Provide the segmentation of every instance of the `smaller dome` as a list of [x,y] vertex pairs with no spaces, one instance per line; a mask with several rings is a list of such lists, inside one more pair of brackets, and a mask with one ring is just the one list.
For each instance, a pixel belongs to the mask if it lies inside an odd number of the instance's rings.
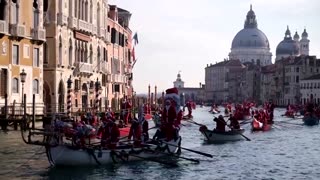
[[295,41],[296,39],[299,40],[300,36],[298,34],[296,30],[294,37]]
[[277,57],[279,55],[299,55],[299,46],[297,42],[291,39],[286,39],[282,41],[278,44],[278,45],[276,49],[276,53]]
[[302,32],[302,37],[308,37],[308,33],[307,33],[305,28],[303,34]]

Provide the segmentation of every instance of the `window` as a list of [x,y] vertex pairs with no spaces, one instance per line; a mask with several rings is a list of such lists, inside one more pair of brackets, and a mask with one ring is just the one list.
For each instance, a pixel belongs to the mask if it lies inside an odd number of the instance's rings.
[[72,66],[73,50],[72,43],[72,41],[70,38],[69,43],[69,66]]
[[17,64],[15,65],[19,64],[19,46],[17,45],[13,45],[12,54],[12,64]]
[[34,48],[33,51],[33,66],[38,67],[40,66],[39,55],[39,48]]
[[33,28],[36,29],[38,27],[39,23],[39,13],[38,4],[37,0],[34,0],[33,5]]
[[60,36],[59,41],[59,65],[62,66],[62,41]]
[[7,95],[7,78],[8,76],[7,69],[0,69],[0,97],[4,97],[5,95],[6,93]]
[[7,3],[4,1],[0,1],[0,20],[6,20],[6,13]]
[[48,52],[47,43],[45,42],[43,46],[44,56],[43,55],[44,60],[43,61],[44,64],[48,64]]
[[19,13],[18,15],[19,12],[19,6],[17,2],[17,0],[12,0],[10,12],[11,12],[11,24],[17,24],[18,22]]
[[13,78],[12,81],[12,93],[19,93],[19,82],[18,78]]
[[30,58],[30,46],[28,45],[24,45],[23,48],[23,57],[26,58]]
[[34,81],[33,79],[33,94],[39,94],[39,82],[36,78]]

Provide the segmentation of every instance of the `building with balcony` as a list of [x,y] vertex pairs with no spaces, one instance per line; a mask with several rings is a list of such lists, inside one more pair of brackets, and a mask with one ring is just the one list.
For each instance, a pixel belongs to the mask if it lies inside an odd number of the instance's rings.
[[[27,95],[26,103],[32,103],[32,94],[35,94],[35,99],[37,106],[43,107],[43,80],[44,76],[42,67],[43,65],[43,44],[46,40],[45,36],[46,36],[45,30],[43,26],[43,7],[44,3],[43,0],[30,1],[8,0],[2,0],[0,3],[0,84],[0,104],[2,104],[3,106],[5,94],[8,94],[8,104],[19,103],[23,102],[22,99],[22,93]],[[22,82],[23,78],[19,75],[23,70],[26,74],[25,82]]]
[[[99,103],[99,109],[101,110],[111,105],[111,100],[122,98],[132,92],[130,80],[132,76],[131,71],[131,57],[130,53],[131,47],[131,32],[129,28],[129,21],[131,14],[127,11],[108,4],[108,0],[72,0],[68,1],[60,0],[55,3],[45,4],[44,11],[47,16],[45,23],[47,33],[46,37],[47,41],[44,45],[44,85],[45,103],[50,111],[66,111],[67,91],[67,81],[70,77],[72,83],[71,87],[72,105],[72,111],[83,110],[95,107],[95,102],[98,97]],[[95,83],[100,82],[100,87],[96,90]],[[114,105],[119,107],[119,103]]]
[[310,102],[311,102],[318,105],[320,104],[320,74],[317,74],[313,75],[303,79],[302,78],[300,82],[301,96],[301,104],[305,105],[306,104]]
[[108,55],[110,63],[110,68],[108,74],[110,74],[111,78],[107,85],[108,95],[108,100],[111,100],[111,107],[118,111],[120,103],[120,99],[125,97],[129,98],[133,96],[132,79],[133,81],[132,70],[133,61],[131,52],[132,48],[132,32],[129,27],[130,17],[131,19],[131,13],[114,5],[109,5],[109,8],[107,26],[108,37],[110,37],[110,43],[108,47]]
[[[44,13],[48,16],[44,21],[47,33],[46,37],[47,41],[44,45],[44,59],[43,63],[44,73],[44,101],[47,106],[47,109],[54,112],[59,111],[65,111],[66,107],[67,89],[67,80],[71,77],[72,87],[71,85],[73,111],[82,108],[89,108],[94,106],[96,94],[94,85],[97,80],[102,84],[101,88],[105,88],[105,83],[101,83],[102,78],[102,74],[108,67],[108,53],[107,46],[110,41],[107,35],[107,23],[108,5],[106,0],[92,0],[88,1],[80,0],[72,0],[68,1],[60,0],[54,3],[47,1],[44,5]],[[99,104],[103,105],[104,101]]]

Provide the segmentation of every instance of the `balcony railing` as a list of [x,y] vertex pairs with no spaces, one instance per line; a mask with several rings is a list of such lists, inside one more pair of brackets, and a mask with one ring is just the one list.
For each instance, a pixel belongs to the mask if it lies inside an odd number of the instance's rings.
[[108,72],[108,66],[107,62],[103,61],[102,61],[100,65],[100,72],[107,74]]
[[0,20],[0,34],[7,34],[8,32],[8,23],[6,21]]
[[68,22],[68,26],[71,28],[78,28],[78,19],[74,17],[69,17]]
[[68,17],[67,16],[62,14],[63,13],[58,13],[57,17],[58,15],[57,20],[58,18],[58,24],[61,25],[68,25]]
[[25,27],[24,25],[16,24],[11,24],[10,27],[10,34],[14,36],[23,37],[25,36]]
[[124,83],[125,82],[124,79],[125,77],[121,75],[115,74],[112,75],[112,80],[111,78],[112,82],[119,83]]
[[44,41],[46,40],[46,36],[45,29],[41,28],[33,28],[31,31],[33,39],[37,40]]
[[77,67],[80,73],[84,73],[93,74],[93,65],[88,63],[80,62],[77,64]]

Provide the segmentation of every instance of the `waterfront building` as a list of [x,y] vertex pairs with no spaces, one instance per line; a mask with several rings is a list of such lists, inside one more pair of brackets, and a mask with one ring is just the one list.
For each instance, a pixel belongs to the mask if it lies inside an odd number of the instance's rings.
[[205,98],[204,95],[205,94],[204,91],[205,85],[204,85],[200,83],[199,86],[200,87],[184,87],[184,81],[182,80],[180,72],[177,75],[177,77],[176,81],[173,82],[174,87],[176,87],[180,96],[181,105],[186,105],[184,104],[188,101],[192,101],[198,103],[199,103],[203,102]]
[[241,31],[239,31],[233,39],[231,47],[231,51],[229,54],[229,59],[238,59],[242,63],[248,62],[252,62],[255,64],[259,64],[262,66],[271,64],[272,54],[270,51],[270,47],[268,39],[266,35],[259,29],[258,30],[258,25],[255,13],[252,9],[252,6],[250,6],[250,10],[247,14],[245,22],[244,27]]
[[[27,95],[26,103],[32,103],[32,94],[35,94],[35,101],[40,110],[43,108],[43,82],[44,77],[43,66],[43,44],[46,40],[46,33],[43,24],[43,17],[47,17],[43,12],[44,4],[43,0],[32,1],[20,0],[2,0],[0,3],[0,84],[0,103],[3,104],[5,95],[6,93],[8,96],[8,104],[19,103],[23,102],[22,97],[22,93]],[[22,82],[24,78],[20,75],[24,70],[25,76],[25,82]]]
[[[95,102],[98,98],[100,110],[111,105],[111,100],[116,98],[118,102],[113,104],[119,106],[119,99],[124,97],[131,85],[125,73],[129,71],[128,60],[130,56],[127,51],[131,45],[131,32],[129,29],[129,20],[131,15],[129,12],[108,4],[108,0],[72,1],[60,1],[53,3],[45,4],[44,11],[47,16],[45,23],[47,34],[47,41],[44,46],[44,58],[43,62],[44,74],[44,101],[49,111],[65,111],[67,98],[67,82],[70,77],[71,81],[71,97],[72,111],[83,110],[96,106]],[[119,83],[123,84],[120,87]]]
[[241,97],[238,93],[245,92],[239,88],[240,84],[238,83],[243,81],[243,75],[245,67],[239,60],[224,60],[224,61],[214,64],[207,65],[205,69],[205,91],[206,101],[212,102],[219,103],[227,101],[239,101]]
[[[276,88],[276,95],[275,99],[278,105],[282,105],[284,106],[288,104],[300,104],[302,101],[302,95],[300,89],[301,85],[300,80],[320,73],[320,59],[317,59],[316,56],[306,56],[302,55],[297,57],[292,56],[276,61],[276,66],[275,79],[274,77]],[[308,92],[307,88],[304,92]]]
[[319,73],[303,79],[302,78],[300,82],[301,98],[301,104],[305,105],[306,104],[310,102],[311,102],[318,105],[320,104],[320,75]]

